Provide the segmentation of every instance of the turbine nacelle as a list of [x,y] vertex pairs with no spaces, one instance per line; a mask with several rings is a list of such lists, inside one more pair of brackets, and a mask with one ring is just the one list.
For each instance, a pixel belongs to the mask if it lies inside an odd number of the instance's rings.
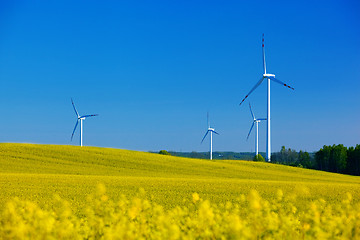
[[271,77],[275,78],[275,75],[273,74],[266,74],[268,73],[262,75],[264,76],[262,77],[266,78]]

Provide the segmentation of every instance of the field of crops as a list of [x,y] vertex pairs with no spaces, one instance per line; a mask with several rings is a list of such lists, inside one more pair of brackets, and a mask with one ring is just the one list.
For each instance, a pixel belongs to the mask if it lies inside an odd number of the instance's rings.
[[119,236],[119,238],[208,238],[246,238],[292,236],[296,238],[341,237],[360,236],[360,178],[356,177],[265,163],[238,161],[216,161],[181,158],[134,151],[90,147],[20,144],[0,144],[0,238],[20,238],[38,236],[52,236],[56,239],[77,236],[81,239]]

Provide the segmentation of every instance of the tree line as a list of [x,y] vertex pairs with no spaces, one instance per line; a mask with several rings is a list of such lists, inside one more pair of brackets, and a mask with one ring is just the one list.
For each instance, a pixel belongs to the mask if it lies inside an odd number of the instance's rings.
[[[280,152],[274,152],[271,156],[271,162],[281,164],[325,171],[338,173],[355,175],[360,176],[360,146],[359,144],[354,147],[347,148],[341,144],[329,146],[324,145],[319,151],[310,153],[301,150],[298,152],[290,148],[286,149],[285,146],[282,146]],[[213,158],[217,160],[234,159],[260,161],[264,161],[265,153],[261,153],[257,156],[250,152],[234,153],[236,152],[213,152]],[[162,150],[161,149],[160,154],[183,157],[205,159],[209,158],[209,152],[178,152]]]
[[350,147],[348,148],[341,144],[337,145],[328,146],[324,145],[320,150],[314,153],[310,153],[301,151],[297,152],[289,148],[287,150],[284,145],[279,152],[273,153],[271,159],[273,163],[278,163],[293,166],[303,167],[306,168],[320,170],[331,172],[347,174],[356,175],[360,176],[360,145],[358,144],[354,147]]

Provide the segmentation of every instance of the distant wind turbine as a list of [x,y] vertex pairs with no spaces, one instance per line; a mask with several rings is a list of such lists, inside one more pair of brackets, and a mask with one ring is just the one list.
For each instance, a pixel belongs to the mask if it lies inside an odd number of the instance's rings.
[[77,127],[79,122],[80,122],[80,145],[82,148],[83,144],[83,119],[84,121],[87,117],[91,117],[98,116],[98,114],[85,115],[81,116],[79,114],[77,110],[76,111],[75,103],[74,105],[73,99],[71,99],[73,107],[77,117],[77,120],[74,129],[72,133],[71,140],[73,139],[73,136]]
[[210,127],[209,118],[209,113],[207,113],[207,119],[208,129],[201,142],[202,143],[206,137],[209,132],[210,132],[210,160],[212,160],[212,133],[214,133],[218,135],[220,134],[216,132],[215,129]]
[[253,119],[253,123],[252,124],[249,132],[247,138],[248,139],[254,126],[254,124],[256,124],[256,128],[255,143],[255,148],[256,152],[255,156],[259,155],[258,154],[258,125],[262,120],[266,120],[266,118],[262,118],[256,119],[256,118],[252,111],[250,103],[249,102],[249,106],[251,114]]
[[270,74],[266,72],[265,50],[264,45],[264,33],[262,36],[262,47],[263,63],[263,67],[264,73],[260,79],[245,97],[241,102],[240,105],[244,102],[247,97],[265,80],[263,79],[267,79],[267,139],[266,156],[266,160],[270,162],[271,160],[271,147],[270,122],[271,118],[270,117],[270,80],[278,83],[293,90],[295,89],[292,87],[277,79],[276,79],[274,74]]

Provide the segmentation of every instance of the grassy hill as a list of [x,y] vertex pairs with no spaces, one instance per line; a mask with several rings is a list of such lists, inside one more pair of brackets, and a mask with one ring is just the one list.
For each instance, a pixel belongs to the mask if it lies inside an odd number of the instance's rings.
[[360,202],[360,178],[358,177],[324,172],[266,163],[243,161],[194,159],[160,155],[158,154],[105,148],[49,145],[19,144],[1,143],[0,148],[0,206],[14,197],[31,200],[43,205],[55,194],[69,200],[74,207],[81,207],[84,203],[87,195],[92,192],[98,183],[104,183],[107,187],[109,195],[115,199],[120,198],[122,194],[133,196],[137,194],[139,188],[143,188],[152,200],[168,208],[181,204],[184,198],[188,199],[194,191],[202,197],[216,203],[234,200],[242,194],[247,194],[251,189],[255,189],[266,198],[274,198],[277,189],[282,189],[285,194],[297,194],[299,199],[299,206],[304,201],[308,201],[314,198],[322,198],[330,202],[338,202],[342,200],[346,192],[351,192],[356,202]]

